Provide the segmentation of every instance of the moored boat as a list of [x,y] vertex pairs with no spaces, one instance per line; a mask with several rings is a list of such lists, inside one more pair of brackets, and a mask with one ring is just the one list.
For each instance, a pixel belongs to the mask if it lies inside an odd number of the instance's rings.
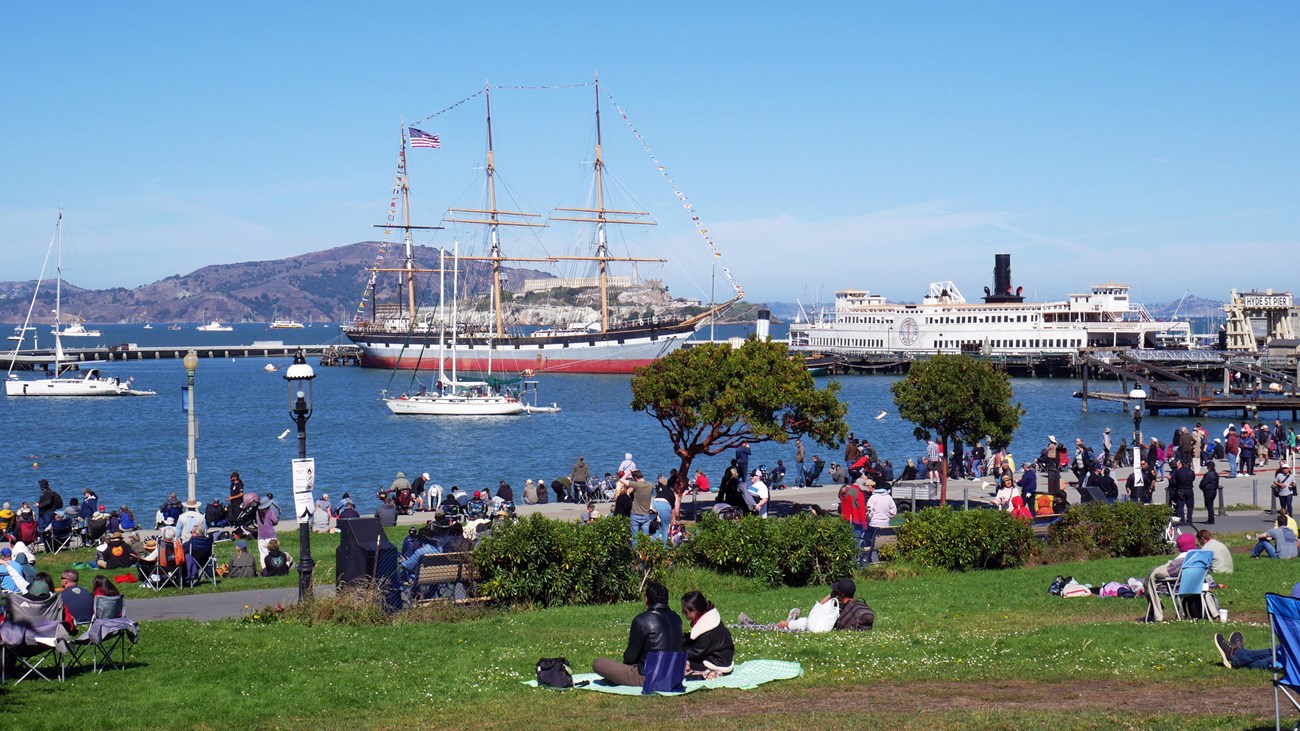
[[838,290],[833,311],[791,325],[789,337],[791,351],[852,356],[876,354],[920,355],[942,353],[962,353],[997,356],[1070,356],[1087,347],[1120,348],[1156,348],[1161,334],[1191,332],[1188,322],[1157,321],[1142,305],[1130,302],[1128,285],[1109,283],[1093,286],[1088,293],[1070,294],[1064,301],[1024,302],[1023,288],[1012,289],[1009,253],[995,256],[994,288],[986,288],[983,303],[968,302],[952,281],[932,282],[920,304],[893,303],[881,295],[858,289]]
[[[613,255],[606,237],[610,226],[654,225],[648,212],[616,209],[606,204],[605,168],[600,121],[600,88],[598,80],[592,84],[595,90],[594,202],[586,207],[558,207],[545,223],[537,213],[501,209],[497,204],[490,87],[483,90],[487,112],[486,204],[478,208],[449,208],[447,222],[486,227],[490,244],[487,254],[460,258],[491,264],[491,321],[459,334],[459,359],[465,370],[485,370],[490,363],[504,373],[517,371],[628,374],[680,348],[701,324],[738,301],[744,291],[731,279],[737,297],[690,315],[641,313],[620,319],[611,307],[611,263],[629,264],[635,274],[637,262],[665,263],[666,259]],[[598,276],[581,280],[598,298],[596,321],[535,328],[516,325],[507,329],[502,303],[503,262],[591,262]],[[414,274],[419,271],[411,253],[408,227],[406,262],[404,268],[373,268],[369,291],[373,292],[376,272],[403,273],[408,290],[403,309],[390,309],[381,320],[371,301],[368,321],[360,309],[354,322],[343,329],[345,335],[361,349],[361,365],[369,367],[414,369],[433,361],[446,328],[432,320],[431,313],[418,309],[413,291]],[[501,227],[545,228],[557,220],[595,226],[594,249],[590,255],[526,257],[507,254],[499,236]],[[711,247],[713,243],[692,207],[678,191],[678,197]],[[404,150],[399,159],[398,183],[405,187],[406,161]],[[620,283],[636,283],[636,276],[621,279]],[[576,279],[559,277],[558,283]]]

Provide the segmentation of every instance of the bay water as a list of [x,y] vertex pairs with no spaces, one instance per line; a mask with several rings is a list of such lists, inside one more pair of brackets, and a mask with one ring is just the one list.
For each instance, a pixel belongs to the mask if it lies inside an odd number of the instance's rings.
[[[596,474],[615,470],[627,451],[651,477],[679,465],[664,430],[651,415],[631,411],[630,376],[540,375],[540,402],[557,402],[562,412],[511,417],[448,418],[391,415],[380,399],[380,391],[411,391],[411,373],[348,367],[319,367],[314,360],[314,413],[308,424],[308,454],[317,460],[317,492],[327,491],[335,501],[348,491],[363,512],[376,506],[375,492],[389,485],[399,470],[410,478],[427,471],[435,483],[473,490],[493,487],[503,478],[519,491],[526,478],[550,480],[568,473],[577,456],[583,455]],[[64,399],[0,399],[0,501],[36,501],[38,479],[44,478],[67,499],[92,486],[107,505],[129,504],[145,520],[172,490],[185,497],[187,426],[181,391],[187,377],[180,360],[118,362],[99,365],[106,376],[135,377],[135,387],[159,392],[151,397]],[[250,491],[273,491],[284,506],[291,492],[291,460],[298,456],[295,432],[279,440],[285,429],[293,429],[283,372],[264,372],[267,362],[286,368],[288,358],[204,358],[196,369],[198,499],[226,498],[230,471],[239,471]],[[1082,414],[1074,379],[1013,379],[1015,397],[1027,410],[1010,450],[1020,458],[1037,454],[1050,434],[1070,443],[1077,435],[1100,451],[1102,429],[1111,426],[1115,445],[1133,430],[1121,404],[1092,401],[1089,414]],[[913,437],[913,425],[899,418],[888,387],[901,376],[818,377],[817,383],[840,382],[851,430],[870,441],[900,469],[907,459],[922,456],[925,446]],[[103,325],[103,342],[182,346],[282,341],[287,344],[323,344],[338,340],[338,329],[319,326],[297,330],[269,330],[263,324],[237,324],[233,333],[198,333],[192,324],[177,332],[158,324],[150,331],[138,325]],[[780,458],[793,469],[792,445],[754,444],[751,465],[773,467]],[[1198,421],[1178,414],[1145,419],[1142,430],[1165,441],[1176,426]],[[729,453],[695,461],[715,484],[732,455]],[[807,454],[842,463],[843,450],[808,443]],[[718,326],[717,338],[746,334],[753,326]],[[1237,419],[1216,417],[1202,420],[1213,434]],[[1094,384],[1093,389],[1118,391],[1118,384]]]

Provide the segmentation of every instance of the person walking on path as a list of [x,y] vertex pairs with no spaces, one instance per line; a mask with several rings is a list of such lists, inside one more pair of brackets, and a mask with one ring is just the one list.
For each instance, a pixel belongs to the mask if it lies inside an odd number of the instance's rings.
[[260,499],[256,513],[257,539],[260,559],[264,567],[265,558],[269,550],[268,543],[276,538],[276,530],[280,517],[280,508],[273,498],[272,494],[268,492]]
[[651,484],[643,479],[643,473],[639,470],[633,470],[630,475],[630,480],[627,487],[631,494],[632,504],[630,530],[633,541],[638,533],[650,534],[649,526],[655,514],[652,504],[653,500],[654,488]]
[[1167,491],[1174,510],[1174,516],[1180,519],[1183,523],[1191,525],[1193,521],[1195,474],[1186,462],[1179,461],[1170,476]]
[[1238,473],[1240,445],[1240,438],[1234,426],[1230,424],[1225,435],[1225,452],[1229,467],[1229,479],[1236,478]]
[[1203,476],[1199,486],[1203,494],[1204,504],[1207,514],[1206,524],[1215,524],[1215,512],[1214,503],[1220,489],[1219,476],[1217,472],[1215,463],[1211,460],[1206,465],[1207,471]]
[[1296,489],[1295,480],[1289,463],[1283,462],[1275,476],[1272,488],[1280,503],[1280,508],[1290,515],[1292,511],[1292,504]]

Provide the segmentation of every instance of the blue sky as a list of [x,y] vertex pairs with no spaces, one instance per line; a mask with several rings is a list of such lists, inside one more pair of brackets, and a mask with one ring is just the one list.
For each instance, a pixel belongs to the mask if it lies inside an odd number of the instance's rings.
[[[0,280],[35,278],[58,206],[67,208],[66,279],[84,287],[131,287],[208,264],[277,258],[373,238],[386,210],[400,120],[419,120],[485,86],[584,83],[599,69],[604,89],[620,103],[706,223],[750,299],[787,301],[856,286],[915,301],[930,280],[952,279],[973,299],[989,281],[994,252],[1011,252],[1017,284],[1038,297],[1056,297],[1107,280],[1125,281],[1148,303],[1194,294],[1225,300],[1230,287],[1294,289],[1300,212],[1299,6],[1293,4],[1127,3],[658,3],[643,6],[554,3],[375,4],[312,2],[173,4],[65,3],[11,4],[0,27],[0,170]],[[591,161],[591,88],[493,92],[498,167],[512,194],[504,202],[546,214],[555,205],[583,205],[584,163]],[[611,169],[661,226],[627,233],[614,248],[640,257],[666,251],[675,261],[641,271],[665,278],[679,294],[708,297],[710,256],[666,185],[606,99],[604,144]],[[433,224],[448,206],[477,207],[483,143],[481,97],[422,126],[444,137],[444,149],[411,151],[417,222]],[[555,225],[540,245],[556,254],[577,239]],[[436,244],[477,236],[459,229],[429,240]],[[527,231],[513,251],[539,244]]]

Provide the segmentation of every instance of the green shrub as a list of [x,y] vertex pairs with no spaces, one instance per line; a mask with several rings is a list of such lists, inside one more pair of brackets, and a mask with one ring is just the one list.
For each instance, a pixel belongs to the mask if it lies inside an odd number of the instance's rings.
[[1131,502],[1110,504],[1094,501],[1070,507],[1049,529],[1049,542],[1053,545],[1077,545],[1090,557],[1134,557],[1166,554],[1171,547],[1165,540],[1165,533],[1172,511],[1167,505],[1147,505]]
[[750,515],[738,521],[722,520],[710,512],[702,515],[691,532],[689,540],[681,547],[681,557],[684,563],[727,573],[759,578],[773,586],[781,585],[798,586],[827,583],[851,574],[855,567],[859,551],[857,542],[848,523],[837,518],[802,515],[778,519],[766,519]]
[[502,603],[531,605],[594,604],[622,601],[636,597],[640,576],[629,537],[629,520],[609,515],[586,525],[571,521],[557,521],[535,514],[528,518],[496,528],[474,549],[474,561],[478,572],[480,593]]
[[950,507],[932,508],[909,514],[896,532],[898,552],[903,558],[930,567],[958,570],[1012,568],[1022,566],[1033,551],[1033,535],[1030,526],[1003,511],[981,509],[956,511]]

